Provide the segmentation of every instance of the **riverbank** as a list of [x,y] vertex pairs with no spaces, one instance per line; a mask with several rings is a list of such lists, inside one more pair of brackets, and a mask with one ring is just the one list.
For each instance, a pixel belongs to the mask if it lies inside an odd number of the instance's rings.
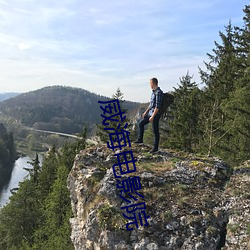
[[[27,170],[23,169],[26,168],[32,168],[32,166],[29,162],[33,161],[32,160],[31,156],[20,156],[15,162],[12,171],[10,179],[0,190],[0,208],[1,208],[8,203],[10,196],[12,195],[11,190],[17,188],[18,188],[19,182],[23,181],[26,178],[28,178],[29,174]],[[42,160],[42,155],[39,155],[39,159],[41,163]]]

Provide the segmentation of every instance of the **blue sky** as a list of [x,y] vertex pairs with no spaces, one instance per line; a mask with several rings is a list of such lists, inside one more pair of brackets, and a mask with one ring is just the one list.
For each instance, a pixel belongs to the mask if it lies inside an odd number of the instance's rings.
[[173,90],[179,82],[179,78],[189,71],[190,75],[194,75],[194,80],[199,84],[198,66],[203,67],[203,61],[207,60],[206,53],[211,52],[214,47],[214,41],[220,42],[219,31],[224,31],[224,27],[231,20],[233,25],[242,27],[243,23],[242,19],[244,15],[242,10],[249,0],[191,0],[187,1],[179,0],[93,0],[89,1],[83,0],[42,0],[0,0],[0,62],[1,66],[0,83],[0,92],[25,92],[52,85],[63,85],[82,88],[101,95],[111,96],[119,86],[124,95],[124,99],[133,101],[146,102],[150,97],[149,78],[157,77],[161,88],[165,91]]

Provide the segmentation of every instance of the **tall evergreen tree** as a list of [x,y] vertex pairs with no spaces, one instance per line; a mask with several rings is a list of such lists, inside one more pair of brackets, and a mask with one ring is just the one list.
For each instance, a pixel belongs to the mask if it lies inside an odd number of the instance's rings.
[[1,170],[0,175],[3,175],[5,171],[6,172],[11,171],[13,163],[14,163],[17,157],[17,153],[16,152],[14,143],[13,134],[12,132],[8,133],[6,129],[2,123],[0,123],[0,172]]
[[[234,83],[235,87],[234,91],[230,94],[228,99],[222,103],[222,108],[228,119],[225,122],[225,128],[229,130],[230,128],[230,136],[228,136],[228,142],[230,154],[229,156],[231,161],[237,163],[240,161],[246,160],[250,158],[250,83],[250,42],[250,5],[247,5],[244,10],[245,15],[243,19],[244,21],[244,26],[241,28],[235,27],[234,39],[235,43],[235,47],[237,58],[237,77]],[[234,125],[232,130],[230,127],[232,127],[232,123]]]
[[21,183],[20,182],[19,190],[10,197],[10,203],[0,210],[0,249],[14,249],[19,250],[21,245],[23,241],[31,244],[33,240],[33,236],[34,230],[38,225],[40,216],[40,212],[39,207],[40,205],[36,191],[36,187],[33,182],[28,179]]
[[58,165],[58,160],[57,153],[55,147],[52,147],[44,158],[43,160],[43,164],[39,175],[39,184],[38,182],[40,192],[41,192],[40,197],[43,201],[51,191],[51,188],[56,178],[56,174]]
[[44,204],[43,211],[43,215],[44,219],[40,228],[36,231],[35,236],[35,243],[33,249],[45,250],[50,249],[60,249],[64,250],[73,249],[72,243],[70,239],[70,232],[69,220],[71,216],[71,208],[70,203],[69,192],[66,185],[67,176],[69,171],[64,165],[59,165],[56,175],[56,179],[52,186],[51,192],[46,199]]
[[208,54],[209,59],[209,63],[205,63],[207,69],[206,71],[200,70],[202,80],[205,84],[202,106],[199,123],[203,130],[203,137],[204,141],[200,145],[204,150],[207,149],[207,154],[220,154],[229,150],[228,143],[231,131],[234,126],[234,122],[237,118],[236,114],[233,118],[233,121],[229,127],[225,127],[225,123],[228,118],[223,109],[223,103],[227,102],[230,95],[235,91],[238,67],[237,66],[237,56],[235,48],[233,28],[230,21],[229,24],[226,28],[226,34],[219,32],[222,44],[215,42],[216,47],[213,51],[213,54]]
[[74,144],[76,152],[77,153],[81,150],[85,148],[86,146],[87,129],[87,126],[84,126],[83,130],[79,133],[77,134],[80,138],[80,140],[79,138],[75,144]]
[[40,164],[38,155],[36,152],[36,155],[34,159],[30,162],[29,163],[34,167],[31,169],[27,169],[29,172],[31,178],[34,183],[38,184],[38,177],[40,169]]
[[[72,215],[69,193],[66,182],[68,174],[73,164],[74,158],[79,145],[78,143],[66,146],[58,153],[54,147],[49,151],[43,160],[42,167],[39,167],[38,154],[32,162],[33,168],[29,170],[31,177],[20,183],[18,191],[11,196],[9,204],[0,210],[0,249],[23,250],[27,250],[34,249],[38,250],[57,249],[68,250],[74,248],[70,239],[71,228],[70,230],[69,220]],[[85,147],[85,143],[81,142],[80,146],[81,150]]]
[[170,133],[168,138],[166,141],[166,145],[188,151],[192,151],[197,143],[198,133],[197,126],[198,122],[200,102],[199,99],[200,90],[198,88],[196,83],[192,81],[192,77],[188,74],[181,78],[179,87],[175,88],[174,97],[175,95],[175,100],[171,107],[172,112],[174,117],[173,120],[169,120]]
[[[104,130],[104,128],[112,128],[116,129],[119,124],[121,124],[120,129],[117,130],[120,131],[124,128],[124,127],[127,122],[128,122],[128,118],[126,117],[127,118],[122,121],[124,122],[121,122],[109,121],[109,126],[105,126],[102,124],[97,124],[97,129],[96,133],[98,137],[99,136],[102,142],[107,143],[105,142],[109,141],[109,133],[111,133],[111,130]],[[120,89],[121,88],[117,88],[116,92],[112,96],[112,100],[118,99],[121,109],[121,111],[126,113],[127,110],[123,107],[123,102],[124,102],[123,98],[123,94]],[[115,110],[113,110],[112,113],[115,114]],[[126,114],[123,115],[126,116]]]

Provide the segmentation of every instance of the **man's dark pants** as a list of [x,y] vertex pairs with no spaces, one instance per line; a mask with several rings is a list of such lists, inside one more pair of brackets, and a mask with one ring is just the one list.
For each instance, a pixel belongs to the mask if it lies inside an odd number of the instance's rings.
[[[160,136],[159,133],[159,121],[161,116],[160,114],[156,114],[153,120],[152,125],[154,136],[154,149],[157,150],[158,150]],[[143,142],[144,128],[145,125],[149,123],[149,118],[151,117],[147,115],[139,122],[138,127],[139,125],[139,134],[138,141],[139,141]]]

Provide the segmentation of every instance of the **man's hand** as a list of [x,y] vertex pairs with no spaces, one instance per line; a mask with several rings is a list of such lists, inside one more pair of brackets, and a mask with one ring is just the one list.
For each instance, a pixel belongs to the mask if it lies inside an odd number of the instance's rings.
[[147,111],[143,112],[145,113],[141,113],[143,114],[141,115],[143,119],[147,114]]
[[159,109],[157,108],[155,108],[153,113],[149,119],[150,122],[152,122],[155,116],[159,111]]

